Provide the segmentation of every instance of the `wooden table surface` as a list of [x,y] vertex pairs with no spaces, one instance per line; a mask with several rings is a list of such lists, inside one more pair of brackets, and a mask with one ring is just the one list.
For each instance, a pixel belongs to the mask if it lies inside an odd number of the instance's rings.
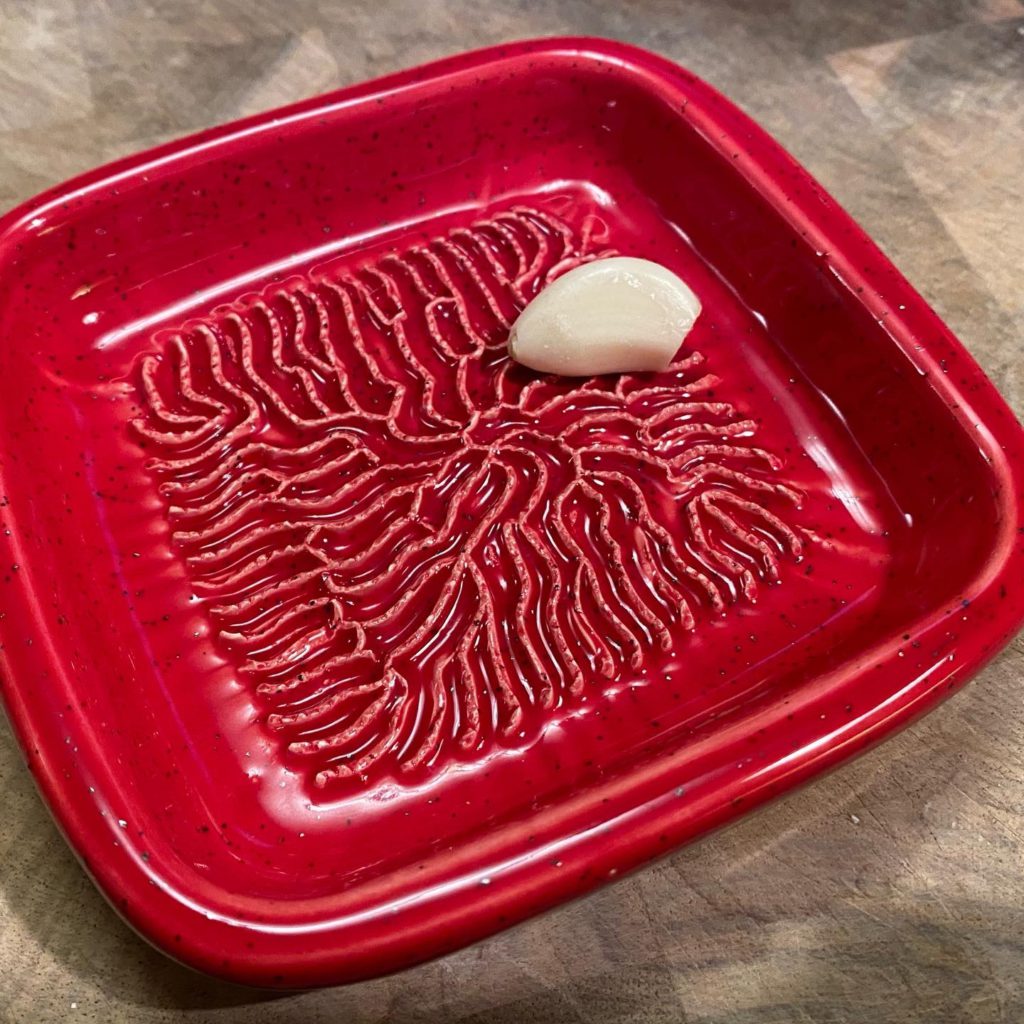
[[[730,829],[599,893],[446,959],[392,978],[355,987],[272,998],[200,978],[151,950],[119,921],[88,881],[50,822],[6,727],[0,726],[0,1020],[46,1024],[51,1021],[330,1022],[699,1022],[705,1024],[1024,1022],[1024,644],[1020,638],[960,696],[862,760]],[[1024,7],[1018,0],[728,0],[589,2],[585,0],[191,0],[0,0],[0,204],[3,208],[90,166],[193,130],[458,50],[525,36],[584,33],[628,39],[685,64],[733,97],[811,169],[875,238],[965,342],[1020,414],[1024,403]]]

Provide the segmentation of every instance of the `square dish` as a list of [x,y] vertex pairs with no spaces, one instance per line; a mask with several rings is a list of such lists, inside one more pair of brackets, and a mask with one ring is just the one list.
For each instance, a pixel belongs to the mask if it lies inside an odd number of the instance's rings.
[[[98,886],[145,937],[189,965],[251,984],[297,987],[357,980],[440,955],[581,893],[723,823],[874,743],[957,688],[1020,626],[1022,429],[973,361],[889,263],[816,183],[740,112],[677,66],[628,46],[593,40],[546,40],[465,55],[202,134],[89,174],[14,211],[0,222],[3,694],[43,796]],[[503,362],[502,340],[515,311],[553,275],[611,251],[662,261],[694,287],[705,311],[668,374],[592,382],[540,380]]]

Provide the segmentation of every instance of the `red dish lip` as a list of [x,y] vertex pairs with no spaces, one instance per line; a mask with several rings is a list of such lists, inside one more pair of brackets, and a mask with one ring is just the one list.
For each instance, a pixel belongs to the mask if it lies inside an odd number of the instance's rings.
[[[203,971],[258,986],[305,987],[365,979],[447,953],[584,892],[722,824],[853,756],[939,703],[997,653],[1024,621],[1024,430],[969,354],[870,240],[792,158],[716,91],[668,61],[624,44],[571,37],[518,43],[458,56],[196,135],[89,173],[24,205],[0,219],[0,316],[5,409],[0,424],[7,579],[3,587],[2,684],[5,705],[45,801],[100,889],[141,934],[167,953]],[[333,201],[338,212],[373,201],[398,238],[411,233],[417,204],[450,219],[488,205],[478,185],[506,180],[508,194],[526,190],[513,154],[516,88],[556,119],[601,98],[612,137],[642,142],[660,158],[620,173],[599,163],[610,152],[588,126],[536,127],[535,146],[551,131],[580,131],[584,184],[615,184],[610,210],[629,210],[638,226],[664,219],[765,325],[766,334],[809,383],[803,403],[825,422],[831,409],[881,490],[906,486],[915,510],[889,495],[907,520],[900,555],[889,551],[863,618],[844,617],[833,652],[798,647],[800,658],[740,702],[703,697],[701,723],[664,734],[673,743],[633,742],[620,761],[594,766],[581,755],[573,781],[532,806],[513,802],[509,780],[496,784],[495,826],[375,877],[350,870],[333,883],[322,858],[308,879],[301,874],[296,823],[308,808],[274,806],[272,827],[292,844],[255,866],[263,820],[228,821],[208,864],[187,843],[208,843],[204,824],[179,832],[184,792],[216,823],[218,779],[173,781],[175,759],[193,771],[190,741],[213,746],[225,779],[254,733],[193,735],[185,724],[208,712],[202,701],[176,693],[148,695],[151,679],[117,638],[136,570],[129,561],[118,579],[74,576],[105,528],[110,551],[137,557],[169,602],[174,575],[152,552],[124,547],[133,535],[100,510],[105,482],[76,485],[78,459],[86,433],[109,460],[131,458],[129,440],[100,441],[103,411],[47,420],[62,386],[73,386],[77,356],[102,369],[121,343],[146,351],[149,317],[172,318],[256,287],[243,272],[246,234],[269,222],[261,284],[271,278],[273,258],[323,259],[305,225],[287,224],[287,212],[211,205],[204,169],[237,162],[239,198],[259,197],[260,171],[277,174],[281,189],[302,186],[301,140],[322,137],[381,177],[381,191]],[[433,137],[450,157],[465,146],[467,193],[453,193],[455,172],[433,177],[386,135],[411,110],[440,120]],[[168,218],[198,246],[214,217],[239,244],[203,261],[158,265]],[[118,269],[87,227],[109,207],[142,269]],[[384,817],[417,859],[440,819],[421,809],[406,833]],[[558,156],[537,151],[528,184],[538,196],[557,188]],[[65,316],[82,310],[66,285],[85,274],[98,295],[94,324]],[[66,628],[101,630],[100,606],[110,611],[110,647],[74,648]],[[315,808],[338,832],[309,834],[318,859],[344,834],[336,803]],[[169,627],[188,646],[183,626],[148,622],[140,595],[133,628],[158,645]],[[681,193],[695,182],[709,190],[706,236]],[[671,143],[688,157],[676,197],[663,180]],[[107,705],[129,678],[135,726],[127,727]],[[794,265],[758,293],[757,266],[776,266],[785,245]],[[633,247],[671,250],[667,231],[647,239],[636,226]],[[857,418],[861,391],[877,402],[878,426]],[[168,709],[180,710],[185,747],[172,749]],[[161,184],[192,181],[195,190],[165,203]],[[489,101],[490,135],[473,120],[477,94]],[[66,526],[65,507],[84,522],[79,553]],[[530,752],[546,785],[560,768]],[[948,545],[954,569],[937,570],[936,545]],[[379,150],[358,133],[382,121]],[[317,207],[307,193],[293,202],[309,219]],[[266,746],[266,776],[286,770]],[[650,118],[616,120],[616,103]],[[152,551],[167,542],[161,527],[149,526]],[[41,455],[49,457],[47,481],[31,470]],[[722,224],[738,234],[728,248],[720,242]],[[736,612],[734,633],[758,620]],[[492,154],[494,178],[485,173],[480,152]],[[154,500],[137,513],[157,523]],[[70,543],[57,562],[54,546],[59,535]],[[229,889],[231,857],[237,862],[237,888]],[[388,790],[371,813],[387,814]]]

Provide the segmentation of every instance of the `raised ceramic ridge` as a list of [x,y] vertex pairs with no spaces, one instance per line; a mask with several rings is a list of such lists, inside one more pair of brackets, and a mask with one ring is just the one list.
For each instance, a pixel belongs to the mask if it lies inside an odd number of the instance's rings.
[[582,263],[611,253],[604,224],[592,215],[576,229],[551,211],[518,206],[369,262],[309,273],[161,335],[136,366],[145,413],[134,425],[164,499],[174,541],[228,656],[266,711],[266,724],[318,786],[433,770],[447,760],[476,758],[493,744],[521,744],[563,710],[682,644],[703,621],[779,578],[782,559],[801,556],[801,533],[791,522],[800,494],[776,478],[780,459],[750,443],[757,422],[721,395],[727,386],[705,368],[702,353],[683,348],[667,373],[584,379],[537,376],[509,361],[505,344],[514,316],[547,282]]

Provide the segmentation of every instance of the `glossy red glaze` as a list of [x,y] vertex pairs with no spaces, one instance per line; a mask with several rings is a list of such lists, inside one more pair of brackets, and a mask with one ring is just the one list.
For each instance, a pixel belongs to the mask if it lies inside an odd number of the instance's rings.
[[[362,979],[449,951],[584,891],[722,823],[861,750],[941,700],[1002,646],[1022,620],[1021,428],[971,358],[860,230],[786,154],[712,89],[658,57],[610,42],[556,39],[465,55],[204,134],[92,173],[17,209],[0,222],[3,694],[34,774],[74,848],[123,916],[165,951],[203,970],[259,985],[304,986]],[[545,380],[503,363],[506,323],[549,276],[609,250],[663,261],[692,284],[705,310],[669,374],[589,382]]]

